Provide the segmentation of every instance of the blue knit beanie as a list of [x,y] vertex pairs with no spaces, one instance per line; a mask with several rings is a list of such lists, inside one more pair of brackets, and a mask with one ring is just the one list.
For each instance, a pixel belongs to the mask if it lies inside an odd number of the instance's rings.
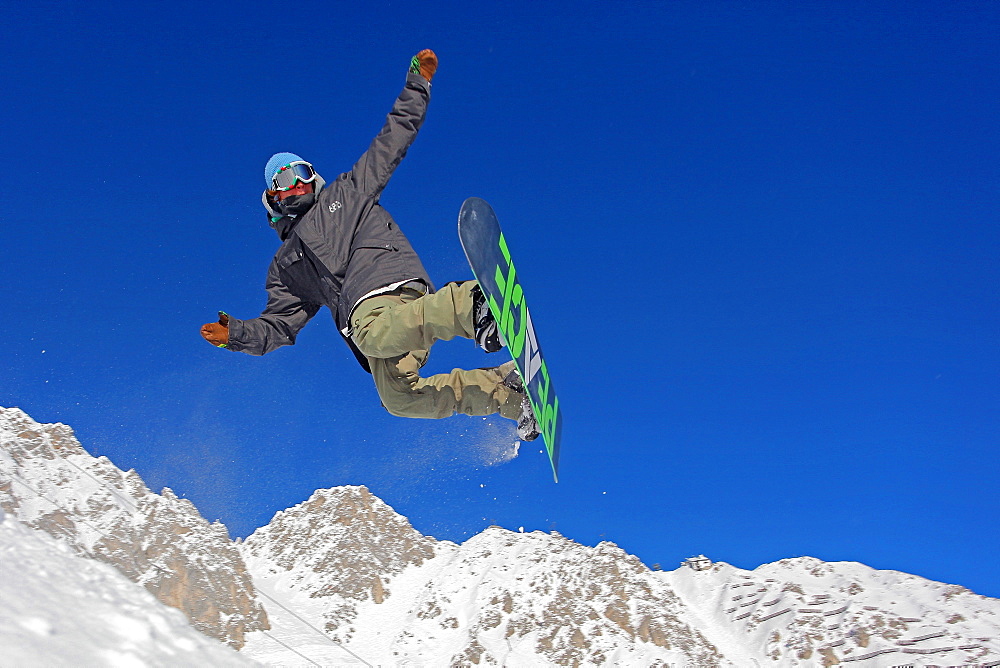
[[265,169],[265,181],[267,190],[271,188],[273,176],[284,166],[296,161],[303,161],[302,158],[294,154],[286,152],[282,152],[272,156],[267,163]]

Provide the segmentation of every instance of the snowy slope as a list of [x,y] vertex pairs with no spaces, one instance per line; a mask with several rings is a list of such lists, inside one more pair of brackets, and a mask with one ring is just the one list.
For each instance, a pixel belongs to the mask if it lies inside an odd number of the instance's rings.
[[182,613],[159,602],[141,586],[130,581],[111,566],[78,556],[67,545],[38,530],[28,528],[0,510],[0,665],[7,666],[243,666],[256,664],[248,658],[194,630]]
[[268,628],[263,610],[256,604],[252,584],[239,553],[222,524],[209,524],[188,500],[180,499],[167,488],[160,494],[152,493],[134,471],[124,472],[104,457],[96,458],[85,451],[66,424],[38,424],[19,409],[0,407],[0,507],[30,527],[41,529],[72,546],[78,554],[90,556],[110,564],[134,581],[141,583],[163,602],[183,611],[201,632],[240,647],[244,631]]

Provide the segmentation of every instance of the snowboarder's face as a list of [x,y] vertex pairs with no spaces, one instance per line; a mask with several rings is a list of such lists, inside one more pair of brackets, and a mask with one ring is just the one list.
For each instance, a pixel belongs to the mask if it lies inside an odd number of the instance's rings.
[[313,192],[313,183],[302,183],[300,182],[288,190],[284,191],[279,191],[276,195],[278,201],[282,201],[290,196],[307,194]]

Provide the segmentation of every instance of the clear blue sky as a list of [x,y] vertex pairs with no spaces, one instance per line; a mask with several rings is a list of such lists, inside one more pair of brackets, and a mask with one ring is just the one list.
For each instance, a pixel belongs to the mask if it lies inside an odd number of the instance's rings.
[[[747,568],[796,554],[902,570],[1000,597],[1000,501],[996,492],[1000,418],[1000,230],[1000,6],[995,2],[841,2],[433,3],[158,4],[97,2],[9,4],[5,14],[3,132],[7,164],[2,253],[5,276],[0,405],[21,407],[41,422],[68,422],[88,449],[139,473],[156,489],[167,485],[241,537],[320,487],[365,484],[427,534],[459,542],[490,525],[556,531],[587,545],[610,539],[647,562],[670,566],[697,552]],[[410,56],[425,47],[441,57],[427,122],[381,199],[416,246],[435,282],[471,278],[454,231],[459,205],[472,194],[491,201],[505,227],[566,415],[560,484],[553,484],[547,460],[533,444],[508,464],[487,465],[490,448],[514,440],[507,423],[464,418],[422,422],[390,417],[323,310],[292,346],[260,358],[213,349],[197,333],[220,310],[251,318],[264,307],[263,277],[277,242],[260,205],[263,164],[277,150],[304,155],[328,180],[349,169],[377,131],[403,83]],[[437,345],[429,370],[498,364],[463,340]]]

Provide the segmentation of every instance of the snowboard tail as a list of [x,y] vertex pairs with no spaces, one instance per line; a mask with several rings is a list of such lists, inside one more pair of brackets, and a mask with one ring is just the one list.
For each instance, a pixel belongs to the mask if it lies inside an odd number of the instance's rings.
[[486,297],[491,311],[497,322],[500,334],[520,373],[548,453],[554,477],[557,483],[562,421],[559,403],[535,330],[506,240],[492,207],[483,199],[472,197],[463,203],[459,216],[459,234],[462,245],[473,272]]

